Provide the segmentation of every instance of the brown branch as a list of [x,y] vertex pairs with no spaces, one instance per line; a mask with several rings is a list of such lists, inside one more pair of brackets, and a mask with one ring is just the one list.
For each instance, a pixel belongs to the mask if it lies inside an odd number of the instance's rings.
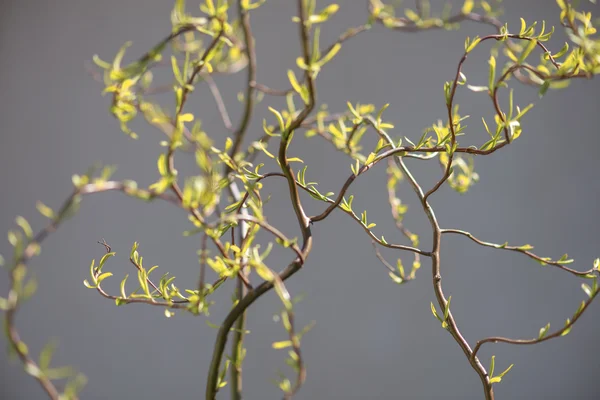
[[600,292],[600,290],[595,290],[587,301],[583,302],[581,307],[575,315],[574,315],[572,320],[568,320],[566,324],[560,329],[548,335],[546,335],[533,339],[513,339],[502,337],[489,337],[478,341],[475,346],[472,353],[471,358],[475,359],[478,352],[483,344],[488,343],[504,343],[516,345],[528,345],[540,343],[560,336],[564,336],[582,315]]
[[[37,373],[33,375],[50,399],[57,400],[61,397],[58,390],[33,359],[29,356],[27,351],[16,327],[14,321],[19,308],[19,301],[17,293],[12,288],[8,296],[9,306],[5,313],[5,324],[7,332],[7,339],[10,345],[26,368]],[[77,196],[111,190],[120,190],[127,193],[128,188],[122,184],[112,182],[108,182],[101,185],[89,184],[73,192],[64,202],[57,213],[58,217],[54,219],[34,236],[24,249],[21,255],[16,258],[14,266],[26,265],[31,258],[35,255],[41,244],[50,234],[57,230],[63,221],[60,217],[71,207]],[[13,288],[15,284],[15,275],[13,270],[9,275],[9,286]]]
[[[241,147],[243,140],[251,119],[254,102],[254,88],[252,84],[256,79],[256,56],[250,22],[250,15],[248,10],[244,10],[240,0],[238,3],[238,10],[241,22],[244,37],[246,57],[248,58],[247,85],[246,90],[244,112],[239,126],[234,133],[234,142],[230,154],[232,158],[238,153]],[[227,166],[227,174],[231,170]]]
[[210,74],[201,74],[202,77],[206,82],[215,100],[215,102],[224,124],[227,129],[230,130],[233,128],[231,120],[224,102],[219,89],[215,82]]
[[[417,196],[420,200],[423,209],[428,218],[432,229],[433,239],[432,249],[429,255],[432,261],[432,281],[437,301],[442,310],[449,309],[445,321],[447,324],[447,329],[461,348],[468,359],[472,367],[477,373],[484,388],[485,396],[486,400],[493,400],[494,396],[493,389],[486,371],[477,358],[471,358],[472,351],[468,343],[459,330],[451,311],[448,307],[448,302],[442,290],[440,264],[440,252],[442,235],[437,218],[431,206],[425,198],[424,192],[410,171],[406,166],[402,157],[402,151],[399,156],[393,157],[396,164],[401,170],[407,178]],[[392,149],[386,152],[391,155],[398,153],[397,149],[389,136],[385,131],[379,129],[378,133],[385,139]],[[376,160],[380,159],[383,156],[379,156]]]
[[202,238],[201,245],[200,266],[200,270],[198,288],[200,294],[202,294],[204,289],[205,281],[206,265],[208,256],[207,255],[207,244],[208,234],[204,233]]
[[[342,200],[345,189],[341,196],[338,196],[338,200],[332,200],[330,199],[322,200],[330,204],[327,210],[331,209],[327,215],[336,208],[338,208],[345,213],[349,215],[357,222],[358,222],[372,239],[379,244],[384,247],[395,249],[408,251],[425,256],[430,256],[430,252],[424,251],[414,247],[398,244],[392,244],[384,242],[373,234],[373,232],[364,225],[359,217],[351,211],[344,210],[340,206],[341,198]],[[274,176],[285,177],[282,173],[273,172],[271,173],[267,173],[258,178],[257,183],[264,179]],[[301,184],[300,182],[296,181],[297,186],[309,193],[316,194],[311,188]],[[249,196],[249,192],[246,192],[243,197],[238,207],[238,213]],[[348,178],[351,182],[346,181],[347,185],[345,185],[346,191],[354,179],[357,177],[353,175]],[[310,217],[311,222],[317,221],[312,217]],[[366,172],[368,168],[361,172],[361,173]],[[325,219],[324,217],[318,220],[319,221]]]
[[[15,303],[5,312],[5,323],[7,334],[7,338],[10,346],[16,353],[23,364],[26,370],[35,371],[39,371],[36,375],[32,375],[38,382],[44,391],[51,400],[60,400],[60,394],[57,388],[47,376],[40,369],[38,365],[28,354],[27,350],[23,346],[24,342],[20,338],[20,336],[14,322],[15,317],[18,310],[18,300],[15,299]],[[11,277],[9,283],[11,287],[14,285],[14,279],[11,272]],[[9,300],[11,297],[9,294]]]
[[[254,47],[254,39],[252,35],[249,10],[244,8],[241,0],[237,1],[238,11],[244,38],[246,59],[248,59],[247,82],[243,115],[239,125],[234,134],[233,144],[229,155],[233,159],[240,149],[251,120],[254,103],[254,89],[252,84],[256,79],[256,69],[257,65],[255,48]],[[242,369],[241,364],[243,360],[238,358],[243,345],[244,336],[243,331],[245,320],[245,312],[239,316],[236,326],[237,330],[234,336],[233,349],[233,365],[231,369],[231,377],[232,383],[231,388],[232,400],[242,400]],[[237,294],[237,301],[240,301],[246,293],[243,283],[244,278],[247,279],[246,274],[242,268],[238,277]],[[239,198],[239,192],[233,182],[229,187],[230,192],[237,201]],[[231,166],[225,165],[225,176],[231,172]],[[240,238],[245,235],[243,222],[240,231]],[[234,243],[234,232],[232,227],[232,243]]]
[[[449,129],[451,134],[450,149],[453,149],[456,143],[456,136],[453,112],[455,96],[464,63],[467,59],[469,52],[465,51],[458,64],[457,70],[453,81],[449,98],[447,101],[447,109]],[[452,168],[453,158],[455,151],[451,151],[448,155],[448,161],[442,178],[423,196],[425,202],[431,194],[435,193],[450,176],[452,172]],[[495,86],[491,95],[494,105],[497,114],[502,121],[506,123],[504,115],[499,106],[497,92],[501,82],[502,82],[519,67],[518,63],[515,69],[508,69],[499,80]],[[489,35],[481,38],[480,43],[490,40],[504,40],[508,38],[530,41],[535,39],[515,34],[495,35]],[[536,45],[541,48],[544,52],[552,57],[550,53],[543,43],[536,41]],[[506,142],[504,144],[509,144],[511,140],[507,127],[505,125],[504,129]],[[561,66],[551,57],[552,64],[558,69]]]
[[[210,54],[216,47],[224,33],[224,28],[221,28],[218,33],[213,39],[204,53],[200,61],[198,66],[195,67],[186,84],[183,88],[182,97],[181,103],[177,111],[177,116],[181,113],[184,106],[186,102],[188,94],[191,90],[192,85],[196,77],[201,73],[204,68],[206,64],[206,59]],[[223,23],[221,20],[221,26]]]
[[558,261],[554,261],[549,259],[538,256],[528,250],[520,248],[523,246],[514,246],[502,245],[483,241],[478,239],[468,232],[456,229],[442,229],[440,233],[445,234],[449,233],[462,235],[467,237],[479,245],[521,253],[543,264],[546,264],[554,266],[564,271],[579,277],[584,277],[595,272],[593,268],[589,270],[580,272],[565,266]]
[[[415,192],[421,201],[424,210],[430,222],[433,232],[433,248],[431,253],[432,265],[432,280],[437,301],[441,309],[444,310],[448,307],[448,301],[443,293],[440,266],[441,231],[433,210],[429,204],[425,199],[424,193],[404,163],[401,157],[396,157],[395,159],[413,187]],[[459,330],[451,310],[449,310],[446,318],[447,328],[454,339],[459,345],[468,359],[472,367],[477,373],[483,386],[486,400],[494,400],[494,395],[493,389],[486,371],[477,358],[472,357],[472,351],[468,343]]]
[[[309,71],[305,71],[305,78],[308,82],[309,96],[309,102],[304,109],[283,134],[279,152],[279,159],[282,170],[287,179],[292,203],[302,232],[303,242],[301,251],[303,258],[297,257],[285,270],[280,273],[279,278],[283,281],[299,270],[312,247],[312,235],[308,218],[303,211],[300,201],[293,171],[287,159],[287,147],[291,132],[301,125],[314,106],[315,102],[315,92],[314,83]],[[228,334],[234,323],[258,297],[274,287],[272,282],[264,282],[238,302],[234,309],[228,314],[219,330],[213,351],[213,355],[208,374],[206,389],[206,400],[214,400],[218,390],[216,386],[218,379],[219,369]],[[308,30],[306,24],[306,16],[302,0],[298,0],[298,8],[300,19],[300,34],[304,58],[307,65],[310,63],[309,42]],[[305,377],[305,368],[299,368],[296,385],[291,392],[295,393],[303,382]]]

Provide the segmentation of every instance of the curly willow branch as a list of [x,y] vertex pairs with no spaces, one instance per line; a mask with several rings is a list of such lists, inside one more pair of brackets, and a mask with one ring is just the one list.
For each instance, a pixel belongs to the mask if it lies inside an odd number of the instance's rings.
[[[535,24],[528,27],[523,20],[520,34],[512,34],[496,17],[487,1],[476,6],[486,12],[474,13],[475,1],[465,0],[460,12],[432,18],[428,0],[415,0],[415,11],[405,9],[406,17],[398,17],[381,0],[368,0],[369,22],[347,30],[325,49],[322,58],[315,25],[326,21],[339,7],[333,4],[318,12],[314,0],[296,0],[301,56],[296,60],[304,75],[299,80],[289,71],[291,88],[279,91],[257,82],[257,60],[249,13],[263,2],[236,1],[238,21],[229,24],[227,10],[230,2],[207,1],[200,7],[208,17],[195,18],[185,13],[184,1],[177,0],[172,13],[173,32],[131,65],[120,67],[126,45],[111,64],[99,61],[105,77],[93,72],[95,79],[106,82],[106,92],[113,92],[111,111],[127,134],[134,135],[126,125],[138,111],[171,139],[157,164],[162,179],[148,189],[138,189],[136,184],[86,176],[74,181],[76,189],[57,212],[42,211],[52,222],[34,236],[27,222],[17,221],[28,239],[24,245],[16,235],[8,236],[15,249],[8,299],[2,299],[9,344],[51,400],[64,399],[43,366],[31,359],[15,325],[15,316],[26,296],[21,288],[25,267],[46,237],[57,229],[85,195],[115,190],[144,201],[162,199],[185,211],[200,237],[198,285],[184,297],[173,284],[169,289],[165,280],[155,284],[143,266],[135,245],[129,261],[136,268],[143,293],[125,294],[123,279],[120,297],[107,293],[100,282],[112,274],[100,272],[104,261],[113,254],[107,242],[100,242],[107,250],[98,267],[91,266],[92,285],[85,284],[119,305],[139,303],[163,308],[168,317],[173,309],[199,314],[206,297],[231,278],[236,280],[234,304],[217,331],[205,387],[205,400],[215,400],[231,361],[231,399],[242,399],[242,371],[246,310],[262,295],[274,289],[284,306],[285,326],[289,340],[285,341],[295,365],[295,383],[286,380],[281,386],[286,400],[293,398],[307,377],[292,302],[285,281],[302,268],[313,246],[312,226],[339,209],[360,225],[372,241],[376,256],[397,283],[413,280],[422,256],[431,258],[431,280],[437,305],[443,312],[443,319],[431,303],[433,313],[459,346],[481,382],[486,400],[494,400],[494,385],[507,371],[496,377],[482,365],[476,354],[486,343],[537,344],[566,334],[599,294],[598,277],[599,259],[592,269],[581,272],[566,266],[571,261],[565,257],[555,260],[534,254],[530,245],[516,246],[486,242],[463,230],[441,228],[429,198],[445,183],[456,186],[455,167],[460,166],[461,155],[486,156],[508,146],[519,136],[513,131],[524,111],[513,119],[511,91],[509,111],[502,110],[498,93],[512,77],[525,84],[541,86],[541,94],[552,85],[578,78],[589,78],[600,71],[600,45],[588,38],[595,33],[587,14],[576,12],[568,1],[560,0],[561,20],[573,42],[580,45],[561,63],[567,50],[552,54],[544,44],[549,34],[535,35]],[[394,126],[381,121],[382,108],[375,119],[369,111],[349,105],[350,112],[329,114],[325,107],[317,108],[316,78],[324,64],[333,58],[344,42],[372,28],[373,22],[399,32],[448,29],[465,20],[493,27],[497,33],[467,40],[452,80],[445,85],[446,122],[433,126],[437,139],[426,130],[419,144],[395,143],[386,130]],[[541,329],[538,338],[516,339],[492,336],[478,340],[473,349],[459,328],[442,285],[441,245],[444,235],[462,235],[478,245],[520,253],[544,265],[550,265],[576,277],[593,280],[592,286],[581,285],[588,297],[562,328],[549,333],[549,325]],[[491,101],[497,125],[495,136],[483,122],[492,139],[480,147],[460,147],[457,138],[463,133],[454,97],[466,80],[462,71],[470,53],[483,42],[503,42],[506,53],[511,60],[496,80],[496,59],[490,59],[490,79],[488,87],[476,87],[474,91],[485,91]],[[337,193],[320,194],[313,183],[304,182],[305,169],[296,173],[291,162],[302,161],[287,154],[294,134],[301,129],[318,136],[357,163]],[[364,212],[360,217],[352,210],[350,190],[356,179],[380,163],[388,165],[388,200],[397,229],[412,245],[389,243],[375,234]],[[261,191],[264,180],[275,176],[286,180],[291,205],[301,236],[300,245],[269,223],[263,215]],[[184,124],[194,120],[194,115],[183,111],[197,81],[207,82],[226,130],[230,131],[223,151],[215,147],[199,124],[190,129]],[[419,249],[418,237],[404,225],[395,183],[405,176],[428,219],[432,236],[432,249]],[[282,113],[272,109],[279,122],[278,128],[264,127],[266,134],[242,151],[259,97],[263,95],[286,96],[289,110]],[[234,128],[212,73],[235,73],[246,67],[242,116]],[[252,246],[257,230],[262,230],[293,253],[293,259],[280,273],[265,265],[258,252],[259,244]],[[429,190],[425,191],[405,164],[405,158],[438,159],[444,172]],[[174,158],[184,138],[194,152],[204,180],[188,180],[180,186]],[[178,46],[171,60],[175,83],[157,86],[143,83],[152,67],[169,65],[162,60],[162,52],[167,45]],[[399,260],[399,273],[382,255],[378,246],[410,252],[414,258],[413,270],[406,276]],[[174,116],[168,115],[147,101],[144,97],[172,90],[176,96]],[[279,164],[280,172],[260,173],[249,169],[261,150]],[[308,217],[299,195],[301,190],[324,203],[324,211]],[[375,150],[365,157],[359,140],[366,131],[374,130],[380,140]],[[542,65],[535,67],[525,61],[534,48],[542,53]],[[233,331],[232,353],[221,369],[229,335]],[[221,213],[221,191],[226,188],[232,201]],[[266,150],[268,142],[279,135],[280,139],[275,156]],[[211,286],[207,277],[207,264],[219,275]],[[205,49],[195,38],[196,33],[211,37]],[[209,239],[217,249],[217,257],[209,258]],[[252,270],[262,279],[256,286],[251,285]],[[296,110],[294,95],[302,98],[303,106]],[[178,66],[184,56],[183,72]]]

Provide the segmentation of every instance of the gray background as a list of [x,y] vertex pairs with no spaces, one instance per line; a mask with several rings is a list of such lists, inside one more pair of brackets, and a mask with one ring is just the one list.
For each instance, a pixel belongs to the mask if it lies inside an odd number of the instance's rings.
[[[133,126],[142,136],[137,142],[126,138],[107,111],[109,98],[99,96],[102,87],[86,74],[83,63],[95,53],[109,60],[125,40],[133,40],[129,61],[169,33],[171,1],[123,0],[3,1],[0,10],[0,180],[2,187],[1,228],[8,231],[17,215],[25,215],[37,229],[44,221],[34,209],[37,199],[56,208],[71,190],[70,175],[84,172],[94,161],[118,165],[117,179],[134,178],[144,186],[154,181],[161,133],[141,123]],[[167,320],[159,309],[135,305],[118,308],[82,285],[91,259],[100,257],[104,250],[95,242],[104,237],[119,254],[108,268],[115,273],[112,291],[124,273],[134,272],[126,260],[132,241],[139,241],[146,261],[176,275],[181,286],[197,281],[196,238],[182,238],[181,231],[190,228],[184,214],[165,204],[141,204],[114,192],[85,199],[80,214],[45,241],[41,256],[30,264],[40,280],[40,290],[18,315],[18,327],[35,355],[50,337],[61,338],[55,362],[74,365],[89,377],[83,399],[127,398],[131,399],[202,398],[215,332],[200,319],[183,314]],[[305,269],[288,282],[291,291],[308,295],[296,308],[300,325],[316,320],[316,326],[302,341],[309,376],[297,399],[482,399],[481,385],[454,341],[432,316],[428,304],[434,299],[427,259],[415,282],[399,287],[392,282],[374,256],[370,242],[358,225],[339,212],[314,227],[315,245]],[[600,122],[597,81],[580,81],[563,91],[548,93],[524,121],[524,133],[515,144],[491,156],[475,160],[482,180],[464,197],[444,186],[432,199],[442,226],[468,230],[484,240],[535,245],[539,255],[557,257],[566,252],[576,258],[576,269],[589,269],[598,252],[597,127]],[[445,116],[442,87],[453,75],[467,35],[492,33],[491,27],[468,23],[459,32],[398,33],[378,27],[351,40],[318,77],[319,97],[333,112],[344,110],[347,100],[391,105],[385,116],[397,126],[393,134],[418,139],[422,128]],[[443,244],[442,276],[458,323],[470,343],[489,335],[529,338],[548,322],[557,329],[585,297],[576,278],[513,253],[481,248],[462,237],[448,237]],[[483,361],[496,354],[497,370],[515,363],[515,367],[495,389],[498,399],[597,399],[599,310],[595,303],[567,337],[533,346],[488,345],[479,353]],[[286,72],[299,54],[296,24],[291,23],[295,1],[272,1],[251,15],[259,60],[258,81],[280,89],[287,86]],[[270,348],[272,341],[285,339],[284,329],[271,318],[281,308],[274,293],[259,300],[249,313],[248,357],[245,368],[246,399],[273,399],[281,396],[271,381],[286,355]],[[322,191],[337,191],[350,172],[349,160],[318,139],[297,136],[290,152],[309,163],[308,177],[319,180]],[[384,167],[358,179],[353,188],[356,210],[367,208],[378,232],[399,242],[386,202]],[[0,399],[44,399],[39,386],[1,352]],[[506,19],[516,31],[519,16],[557,23],[557,5],[551,0],[505,1]],[[493,116],[488,98],[462,89],[458,95],[462,113],[471,115],[468,131],[471,143],[486,141],[480,118]],[[283,182],[271,181],[264,188],[275,196],[266,207],[270,221],[292,237],[297,235]],[[365,2],[344,0],[339,13],[323,28],[323,47],[348,27],[366,20]],[[207,87],[201,85],[190,105],[220,146],[226,134]],[[406,224],[422,236],[422,248],[430,245],[428,224],[406,182],[399,195],[413,207]],[[216,79],[235,122],[242,110],[235,95],[244,88],[244,74]],[[465,70],[472,85],[486,82],[488,50],[483,47],[468,62]],[[409,164],[428,188],[441,173],[436,164],[415,161]],[[262,133],[260,123],[269,104],[281,104],[279,99],[267,99],[259,105],[250,132],[253,139]],[[219,296],[208,320],[218,324],[229,307],[229,294]],[[516,86],[516,103],[523,106],[537,99],[536,90]],[[277,269],[288,263],[289,253],[274,253],[270,265]],[[322,210],[324,205],[305,198],[308,212]],[[178,167],[184,172],[192,157],[180,154]],[[551,48],[560,49],[564,36],[560,28]],[[0,252],[9,257],[10,245],[3,239]],[[1,274],[0,287],[5,295],[8,278]],[[189,1],[188,9],[196,11],[197,1]],[[399,253],[384,252],[391,262]]]

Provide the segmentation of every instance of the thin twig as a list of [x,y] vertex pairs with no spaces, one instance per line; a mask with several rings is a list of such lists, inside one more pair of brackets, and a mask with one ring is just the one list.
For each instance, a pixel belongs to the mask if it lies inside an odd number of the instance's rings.
[[483,246],[488,247],[516,252],[523,254],[543,264],[551,265],[576,276],[580,277],[584,277],[595,272],[593,268],[586,271],[578,271],[565,266],[558,261],[556,261],[538,256],[528,250],[522,246],[509,246],[505,244],[497,244],[483,241],[477,238],[468,232],[456,229],[442,229],[440,233],[445,234],[449,233],[462,235],[467,237],[476,243]]

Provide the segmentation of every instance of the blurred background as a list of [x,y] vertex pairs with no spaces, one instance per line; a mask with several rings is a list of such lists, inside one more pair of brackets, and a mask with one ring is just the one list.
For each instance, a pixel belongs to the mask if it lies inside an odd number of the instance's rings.
[[[34,208],[38,199],[56,209],[72,190],[71,174],[82,173],[95,162],[119,165],[114,179],[136,179],[142,186],[154,182],[162,134],[141,122],[132,126],[141,138],[133,141],[121,133],[118,122],[108,114],[109,98],[101,96],[102,85],[93,81],[84,67],[94,53],[109,61],[125,41],[133,40],[127,60],[136,58],[169,33],[172,1],[126,0],[62,0],[53,2],[4,0],[0,6],[0,137],[1,231],[12,229],[16,215],[24,215],[37,231],[45,221]],[[191,226],[183,213],[164,203],[143,204],[114,192],[85,198],[79,214],[44,242],[41,255],[30,264],[39,281],[39,292],[20,311],[16,324],[35,355],[52,336],[60,340],[54,363],[73,365],[90,379],[81,395],[83,399],[120,399],[203,398],[206,375],[216,332],[203,321],[219,324],[230,307],[230,293],[221,293],[208,318],[179,314],[168,320],[161,309],[139,305],[119,307],[83,286],[91,259],[101,257],[105,249],[96,242],[104,237],[117,253],[106,268],[116,274],[106,288],[116,291],[123,274],[134,272],[127,259],[132,242],[138,241],[146,261],[174,274],[180,287],[197,280],[197,238],[180,235]],[[304,269],[287,282],[293,295],[306,295],[296,308],[298,325],[317,324],[302,340],[309,377],[296,399],[483,399],[480,381],[455,342],[430,313],[433,294],[429,261],[425,259],[415,281],[398,287],[375,257],[370,240],[354,221],[336,211],[327,220],[314,226],[315,247]],[[516,103],[522,107],[535,100],[536,106],[523,121],[524,134],[512,145],[475,162],[481,181],[463,196],[444,186],[431,199],[442,227],[464,229],[489,242],[534,245],[536,254],[557,258],[567,252],[579,270],[589,269],[600,254],[598,223],[600,215],[597,146],[600,100],[598,82],[581,80],[562,91],[551,91],[539,101],[536,90],[513,82]],[[317,78],[318,98],[333,112],[345,111],[346,101],[390,105],[383,118],[395,124],[394,136],[418,140],[424,127],[446,117],[442,84],[454,76],[466,36],[494,33],[491,27],[465,22],[459,31],[395,32],[379,26],[350,40]],[[465,237],[450,236],[442,244],[442,273],[445,293],[452,296],[452,310],[465,338],[472,344],[487,335],[533,338],[547,322],[558,329],[585,298],[579,279],[515,253],[479,247]],[[495,390],[498,399],[597,399],[599,370],[600,307],[594,303],[567,336],[534,346],[486,345],[478,355],[485,366],[495,354],[497,372],[516,364]],[[293,376],[283,361],[287,352],[271,349],[271,342],[287,338],[285,330],[273,317],[281,308],[276,294],[268,293],[249,310],[244,383],[246,400],[281,398],[273,382],[279,368]],[[288,88],[286,72],[300,54],[294,1],[269,1],[251,15],[258,59],[257,81],[274,88]],[[320,139],[297,135],[289,153],[308,163],[307,180],[318,180],[320,192],[337,192],[350,173],[349,160]],[[358,179],[352,187],[355,210],[368,209],[369,219],[389,241],[402,242],[387,207],[386,176],[383,166]],[[565,41],[554,0],[503,1],[510,30],[518,30],[520,17],[559,26],[549,47],[557,52]],[[39,385],[2,351],[0,355],[0,399],[45,399]],[[468,139],[480,144],[487,140],[480,117],[492,121],[493,107],[486,95],[461,89],[456,97],[463,115],[468,114]],[[348,28],[366,22],[367,12],[364,1],[339,0],[340,10],[323,28],[321,43],[324,48]],[[207,86],[199,84],[189,104],[219,147],[227,134]],[[269,221],[290,236],[299,236],[283,182],[267,182],[265,190],[273,195],[266,209]],[[421,248],[430,247],[430,228],[409,185],[403,182],[397,195],[410,206],[406,226],[421,235]],[[245,74],[215,77],[235,125],[242,113],[237,93],[244,90]],[[487,81],[489,46],[483,45],[468,60],[465,69],[469,84],[480,85]],[[414,160],[408,164],[427,189],[442,175],[437,163]],[[267,97],[257,106],[247,142],[262,135],[261,123],[269,105],[282,105],[281,99]],[[289,261],[289,253],[280,252],[269,258],[271,268],[282,269]],[[324,209],[324,205],[306,197],[306,210],[312,214]],[[410,255],[385,251],[384,255],[393,265],[399,255],[410,266]],[[178,155],[182,172],[193,163],[193,155]],[[0,274],[0,289],[4,297],[8,286],[6,272]],[[0,251],[8,259],[12,247],[3,239]],[[189,1],[186,7],[197,15],[199,1]],[[266,172],[278,168],[272,163],[262,169]],[[588,5],[597,17],[600,7]],[[229,398],[229,386],[219,396]],[[441,2],[431,3],[439,11]]]

